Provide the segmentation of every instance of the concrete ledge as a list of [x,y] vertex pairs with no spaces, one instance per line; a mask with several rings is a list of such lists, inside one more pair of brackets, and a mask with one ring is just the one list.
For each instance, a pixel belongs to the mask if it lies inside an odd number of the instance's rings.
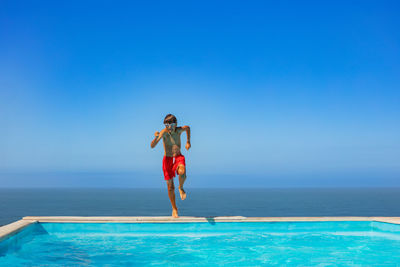
[[395,224],[400,224],[400,217],[374,217],[374,221],[390,223]]
[[396,224],[400,224],[400,217],[321,217],[252,217],[232,216],[210,217],[196,217],[182,216],[178,218],[173,218],[170,216],[148,217],[100,217],[70,216],[26,216],[22,221],[54,222],[67,223],[171,223],[206,222],[309,222],[332,221],[374,221],[391,223]]
[[0,242],[23,230],[25,228],[31,224],[36,222],[36,220],[32,220],[26,219],[28,220],[23,219],[7,225],[0,227]]

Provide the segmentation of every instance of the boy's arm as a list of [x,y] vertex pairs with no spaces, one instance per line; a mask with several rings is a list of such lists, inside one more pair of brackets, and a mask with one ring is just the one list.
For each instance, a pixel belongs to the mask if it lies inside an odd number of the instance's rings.
[[155,132],[155,137],[153,141],[151,143],[151,148],[154,148],[162,138],[165,132],[165,129],[164,129],[159,133],[160,132]]
[[187,137],[187,142],[185,146],[186,149],[189,150],[191,146],[190,139],[190,127],[188,126],[182,126],[182,131],[186,131]]

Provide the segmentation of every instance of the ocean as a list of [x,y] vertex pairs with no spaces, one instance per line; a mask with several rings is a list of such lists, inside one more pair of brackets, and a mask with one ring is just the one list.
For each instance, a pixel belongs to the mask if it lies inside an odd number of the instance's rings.
[[[270,188],[248,189],[226,189],[186,188],[188,196],[184,202],[180,200],[178,190],[176,189],[177,204],[180,216],[244,216],[248,217],[303,216],[400,216],[400,188]],[[0,189],[0,225],[4,225],[20,219],[25,216],[171,216],[171,207],[166,189],[95,189],[79,188],[13,189]]]

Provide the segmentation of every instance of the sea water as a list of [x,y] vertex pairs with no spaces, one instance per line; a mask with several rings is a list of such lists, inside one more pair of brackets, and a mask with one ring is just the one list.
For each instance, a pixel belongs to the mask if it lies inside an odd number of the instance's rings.
[[[268,217],[281,216],[400,216],[400,188],[302,188],[218,189],[193,189],[189,187],[187,190],[188,196],[185,201],[181,201],[177,192],[176,197],[180,215],[185,216],[203,216],[207,217],[222,216]],[[172,211],[166,188],[157,189],[71,189],[0,189],[0,226],[18,220],[24,216],[170,216]]]

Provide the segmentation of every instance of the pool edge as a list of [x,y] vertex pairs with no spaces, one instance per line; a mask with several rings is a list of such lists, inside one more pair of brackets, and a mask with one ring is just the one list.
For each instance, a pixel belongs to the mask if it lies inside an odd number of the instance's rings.
[[85,223],[181,223],[204,222],[309,222],[332,221],[370,221],[383,222],[395,224],[400,224],[400,217],[364,217],[352,216],[330,217],[254,217],[232,216],[206,217],[196,217],[182,216],[178,218],[173,218],[169,216],[149,217],[118,217],[78,216],[27,216],[22,218],[20,221],[34,222],[52,222]]
[[1,242],[20,232],[28,226],[37,222],[37,220],[23,219],[22,219],[6,225],[0,227],[0,242]]

